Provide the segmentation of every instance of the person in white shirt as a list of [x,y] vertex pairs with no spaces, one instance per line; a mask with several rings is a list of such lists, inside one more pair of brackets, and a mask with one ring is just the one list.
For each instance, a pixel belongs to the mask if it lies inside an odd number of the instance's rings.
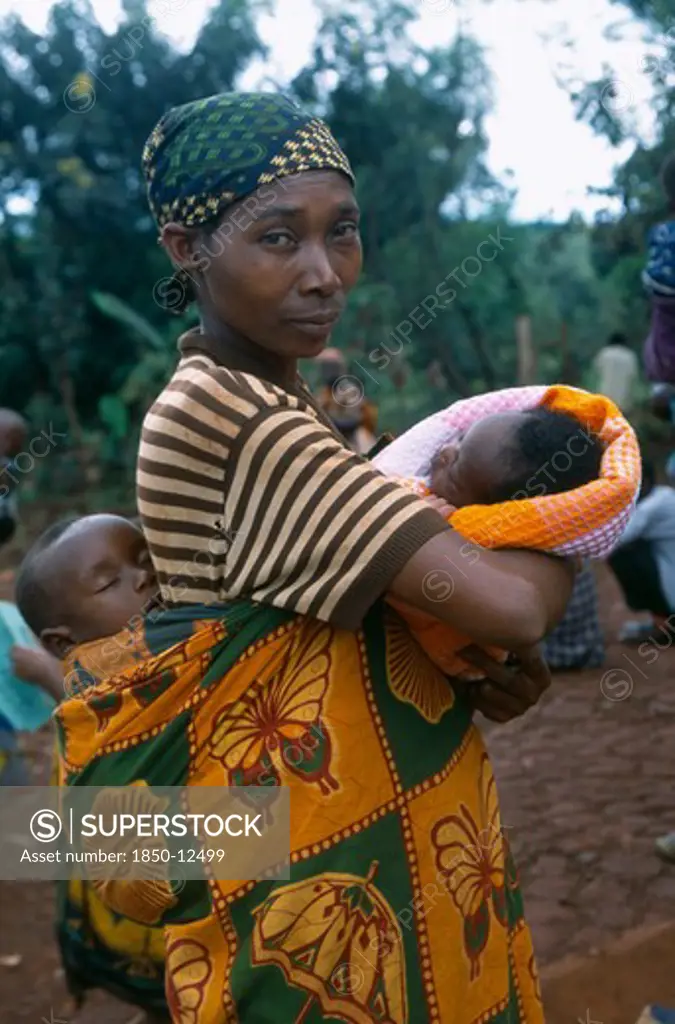
[[633,611],[649,613],[652,621],[627,623],[619,638],[627,642],[639,642],[647,640],[675,610],[675,490],[671,486],[656,486],[654,467],[648,462],[643,462],[643,485],[636,509],[618,545],[608,562],[622,589],[626,603]]
[[630,416],[635,406],[637,386],[640,374],[640,366],[637,354],[629,347],[626,337],[620,333],[613,333],[607,343],[597,354],[593,363],[596,380],[595,390],[611,399],[626,416]]
[[[675,610],[675,489],[668,486],[656,486],[653,466],[643,462],[643,487],[635,513],[609,563],[622,588],[626,602],[633,610],[651,612],[652,623],[627,623],[622,636],[626,641],[643,642],[653,638],[658,647],[664,645],[655,634],[658,630],[671,640],[668,621]],[[675,832],[670,832],[655,840],[655,851],[660,858],[670,863],[675,863]]]

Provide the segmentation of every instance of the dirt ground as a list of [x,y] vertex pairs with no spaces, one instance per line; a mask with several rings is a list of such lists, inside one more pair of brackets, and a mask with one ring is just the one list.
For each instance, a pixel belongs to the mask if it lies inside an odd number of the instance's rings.
[[[619,646],[614,639],[625,614],[619,593],[608,573],[602,569],[599,579],[608,646],[607,661],[602,670],[558,676],[548,697],[526,717],[505,727],[485,728],[500,788],[503,817],[521,871],[526,907],[543,973],[548,1024],[634,1024],[642,1007],[655,998],[675,1006],[675,929],[660,933],[638,952],[628,950],[613,960],[599,950],[627,932],[675,919],[675,869],[661,863],[653,854],[653,841],[661,832],[675,826],[675,655],[666,639],[655,661]],[[52,894],[50,886],[0,882],[0,1024],[57,1022],[65,997],[52,930]],[[134,1018],[134,1012],[104,997],[93,999],[82,1018],[83,1024],[122,1024]],[[46,733],[32,739],[31,748],[36,778],[47,779],[51,737]],[[551,964],[573,954],[579,969],[562,978]]]

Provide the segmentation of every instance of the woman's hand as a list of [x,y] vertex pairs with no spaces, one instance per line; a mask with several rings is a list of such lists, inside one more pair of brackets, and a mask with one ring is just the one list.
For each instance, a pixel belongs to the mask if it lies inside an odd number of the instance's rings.
[[485,673],[487,680],[461,684],[474,708],[492,721],[503,723],[520,716],[536,704],[551,684],[551,673],[538,647],[521,650],[513,658],[516,664],[502,664],[489,657],[483,650],[472,645],[459,652],[462,658]]

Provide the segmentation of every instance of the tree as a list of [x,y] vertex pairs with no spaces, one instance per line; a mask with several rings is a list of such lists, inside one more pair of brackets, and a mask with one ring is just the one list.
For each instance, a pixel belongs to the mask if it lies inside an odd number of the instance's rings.
[[[70,400],[85,419],[95,414],[100,396],[121,383],[137,355],[137,343],[129,333],[97,310],[90,297],[96,289],[117,295],[160,325],[167,316],[153,300],[155,285],[168,271],[145,200],[139,164],[143,143],[160,115],[170,107],[213,92],[231,89],[252,58],[265,54],[255,28],[255,15],[265,5],[247,0],[223,0],[210,15],[189,55],[178,53],[162,35],[142,0],[125,0],[123,21],[111,36],[98,25],[89,3],[68,0],[53,7],[44,39],[13,16],[5,21],[0,66],[3,135],[0,144],[0,261],[9,298],[0,311],[0,355],[10,363],[13,373],[0,378],[0,403],[24,406],[37,382],[52,389],[66,405]],[[15,212],[30,200],[30,213]]]

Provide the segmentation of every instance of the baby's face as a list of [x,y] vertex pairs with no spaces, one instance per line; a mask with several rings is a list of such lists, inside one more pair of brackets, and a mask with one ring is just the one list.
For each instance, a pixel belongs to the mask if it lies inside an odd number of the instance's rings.
[[518,428],[522,420],[522,413],[504,413],[485,417],[458,436],[454,443],[443,448],[433,459],[431,471],[431,491],[457,508],[477,504],[489,504],[496,483],[503,479],[505,470],[504,453],[514,444]]
[[74,643],[81,643],[115,634],[125,627],[149,605],[157,595],[157,582],[145,539],[140,529],[121,517],[106,515],[90,516],[74,525],[53,545],[54,567],[63,581],[63,596]]

